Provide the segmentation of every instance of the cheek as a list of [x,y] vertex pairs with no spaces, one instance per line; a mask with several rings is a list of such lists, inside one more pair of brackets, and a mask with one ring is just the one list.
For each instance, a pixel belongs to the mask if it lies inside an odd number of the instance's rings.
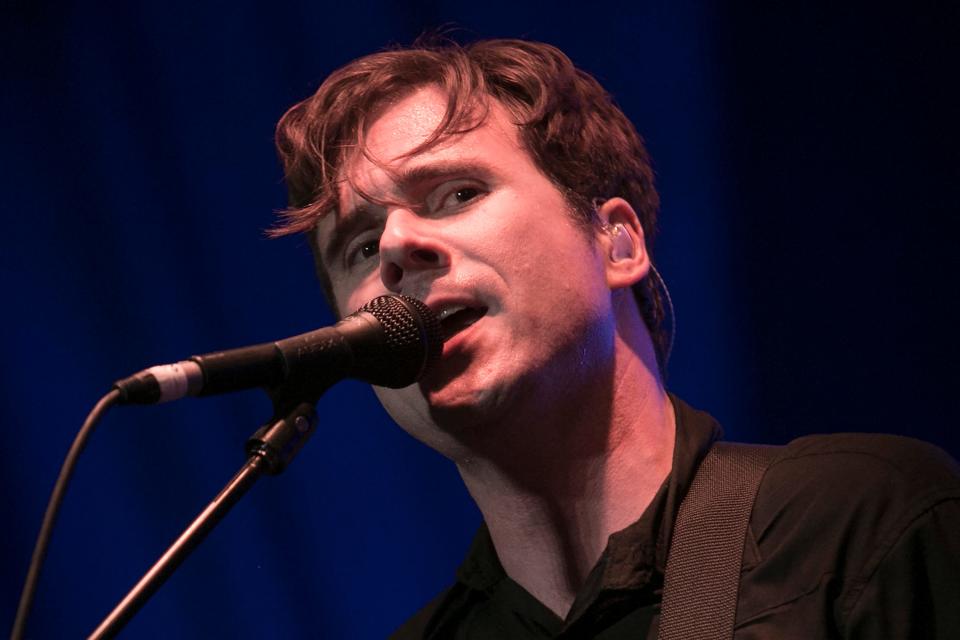
[[335,301],[342,318],[353,313],[375,297],[385,294],[386,292],[379,279],[379,271],[375,270],[355,284],[351,283],[343,283],[334,286]]
[[345,317],[353,313],[364,304],[356,291],[353,294],[346,297],[340,296],[340,299],[345,299],[344,303],[340,305],[340,311],[341,317]]
[[372,386],[379,401],[392,419],[406,431],[418,439],[423,439],[422,432],[428,432],[432,423],[429,418],[429,410],[425,398],[416,385],[399,389]]

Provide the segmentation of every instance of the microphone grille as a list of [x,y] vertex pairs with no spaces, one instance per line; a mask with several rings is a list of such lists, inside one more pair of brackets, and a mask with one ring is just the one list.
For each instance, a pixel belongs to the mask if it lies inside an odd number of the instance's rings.
[[400,295],[384,295],[371,300],[359,309],[373,315],[380,323],[383,329],[388,356],[382,360],[376,371],[369,371],[365,379],[372,384],[396,388],[407,386],[417,381],[441,356],[443,344],[443,337],[438,317],[421,301],[412,297]]

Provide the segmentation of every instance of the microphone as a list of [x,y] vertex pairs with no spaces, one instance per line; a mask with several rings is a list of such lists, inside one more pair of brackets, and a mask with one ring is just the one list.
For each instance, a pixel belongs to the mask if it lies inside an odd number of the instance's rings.
[[318,394],[344,378],[355,378],[379,386],[399,388],[413,384],[438,360],[442,351],[443,339],[438,318],[421,300],[401,295],[386,295],[374,299],[335,325],[273,342],[195,356],[175,363],[151,367],[114,383],[114,388],[120,391],[120,404],[150,404],[174,400],[187,396],[206,396],[259,387],[274,389],[287,384],[303,385]]

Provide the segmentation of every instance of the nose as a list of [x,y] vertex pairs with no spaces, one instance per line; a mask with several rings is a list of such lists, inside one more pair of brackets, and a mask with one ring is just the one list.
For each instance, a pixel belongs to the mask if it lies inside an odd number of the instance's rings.
[[447,247],[437,236],[434,221],[419,217],[413,211],[403,208],[396,208],[388,213],[387,220],[379,242],[380,264],[380,276],[383,283],[393,293],[402,293],[404,288],[410,286],[410,282],[423,275],[430,275],[433,271],[445,269],[450,263],[450,254]]

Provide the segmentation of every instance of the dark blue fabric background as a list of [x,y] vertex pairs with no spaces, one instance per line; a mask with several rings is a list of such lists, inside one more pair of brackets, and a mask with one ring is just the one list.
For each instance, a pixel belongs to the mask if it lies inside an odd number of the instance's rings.
[[[288,106],[309,94],[336,66],[392,43],[408,43],[425,28],[455,23],[461,37],[523,36],[555,43],[607,86],[650,143],[664,200],[656,257],[674,295],[679,331],[668,384],[676,393],[720,418],[732,439],[778,442],[820,431],[887,431],[928,439],[958,455],[957,239],[958,190],[957,9],[865,10],[756,6],[709,9],[702,2],[596,3],[591,6],[464,2],[324,3],[89,3],[4,0],[0,5],[0,281],[2,292],[0,406],[3,434],[0,625],[9,628],[42,512],[63,456],[88,410],[116,377],[191,354],[279,338],[330,323],[303,239],[263,237],[286,196],[272,145],[273,125]],[[448,583],[480,518],[450,465],[393,426],[364,386],[344,382],[320,400],[321,428],[287,473],[261,481],[127,628],[126,638],[382,637]],[[108,413],[81,460],[54,536],[30,625],[31,638],[79,637],[90,632],[242,463],[243,440],[270,414],[265,397],[252,393]]]

